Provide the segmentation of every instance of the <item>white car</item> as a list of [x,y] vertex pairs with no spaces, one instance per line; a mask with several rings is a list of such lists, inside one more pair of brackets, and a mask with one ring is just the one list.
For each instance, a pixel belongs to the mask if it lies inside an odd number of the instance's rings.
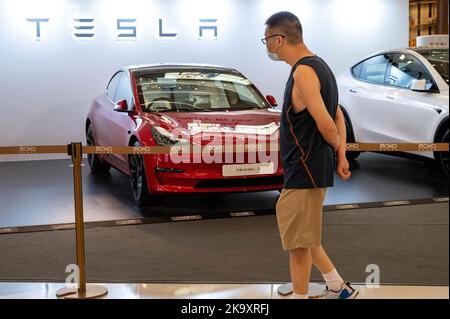
[[[447,47],[443,48],[400,49],[375,53],[357,63],[343,74],[337,78],[339,89],[339,103],[346,117],[347,137],[347,142],[373,143],[449,143],[449,51]],[[437,161],[447,176],[448,174],[448,152],[411,152],[407,154],[424,159],[433,159]],[[348,157],[353,160],[360,154],[356,152],[348,152]]]

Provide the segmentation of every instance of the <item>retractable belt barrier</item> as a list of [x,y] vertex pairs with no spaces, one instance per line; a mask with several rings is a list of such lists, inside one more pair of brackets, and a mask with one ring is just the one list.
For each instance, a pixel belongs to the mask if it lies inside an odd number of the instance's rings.
[[[0,155],[20,155],[43,154],[66,154],[71,157],[73,165],[74,199],[75,215],[76,248],[77,262],[79,274],[77,288],[63,288],[57,291],[56,296],[61,297],[75,299],[98,298],[106,295],[108,291],[105,287],[86,283],[85,262],[84,226],[83,213],[82,174],[82,154],[89,154],[180,154],[213,153],[217,152],[221,153],[273,151],[279,151],[279,143],[265,143],[253,145],[218,145],[200,146],[192,145],[143,147],[89,146],[82,146],[81,142],[66,145],[48,146],[14,146],[0,147]],[[346,150],[350,152],[361,152],[365,151],[378,152],[440,152],[449,151],[449,143],[346,143]]]
[[[145,146],[140,147],[126,146],[82,146],[82,153],[87,154],[151,154],[155,155],[162,154],[173,154],[177,153],[190,154],[194,154],[208,152],[223,152],[221,153],[235,152],[279,151],[279,143],[262,143],[250,146],[248,145],[218,145],[198,146],[194,145],[170,146],[153,146],[149,147]],[[346,150],[349,152],[362,152],[366,151],[375,152],[442,152],[449,151],[449,143],[346,143]],[[51,146],[16,146],[0,147],[0,155],[53,154],[66,154],[70,155],[71,144],[67,145]]]

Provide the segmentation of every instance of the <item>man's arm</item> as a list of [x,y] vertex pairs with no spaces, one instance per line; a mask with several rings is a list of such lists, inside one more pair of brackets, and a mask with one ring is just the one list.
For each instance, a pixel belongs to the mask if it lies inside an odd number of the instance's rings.
[[337,173],[342,180],[347,180],[351,175],[349,169],[349,165],[348,161],[346,157],[346,131],[344,115],[338,104],[337,109],[335,122],[337,127],[340,138],[340,143],[337,152],[338,165],[337,166]]
[[308,111],[314,119],[319,131],[326,141],[328,143],[333,147],[336,152],[339,148],[340,140],[337,128],[325,105],[320,92],[320,82],[314,70],[308,66],[300,65],[296,70],[294,74],[294,89],[300,98],[306,105]]
[[335,123],[340,137],[340,141],[339,146],[337,150],[337,154],[338,158],[345,158],[346,156],[346,131],[344,115],[338,104],[337,109]]

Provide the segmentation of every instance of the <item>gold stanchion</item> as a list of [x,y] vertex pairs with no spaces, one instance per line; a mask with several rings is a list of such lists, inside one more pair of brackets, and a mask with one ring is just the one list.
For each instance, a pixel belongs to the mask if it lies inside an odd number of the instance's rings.
[[67,287],[59,289],[56,293],[57,297],[63,297],[67,299],[89,299],[102,297],[108,293],[108,291],[105,287],[98,285],[86,284],[85,261],[84,232],[83,207],[82,186],[82,143],[73,143],[68,146],[68,152],[72,159],[73,166],[74,188],[75,219],[76,229],[76,239],[77,261],[79,276],[78,288],[69,288]]

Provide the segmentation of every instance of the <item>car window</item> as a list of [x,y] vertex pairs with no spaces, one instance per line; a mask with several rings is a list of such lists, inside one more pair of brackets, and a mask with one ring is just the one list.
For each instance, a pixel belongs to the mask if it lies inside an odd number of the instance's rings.
[[117,101],[116,100],[115,98],[118,85],[123,72],[117,72],[111,79],[107,87],[106,95],[113,101]]
[[144,111],[149,112],[174,111],[209,111],[222,109],[231,110],[239,110],[255,108],[265,108],[269,107],[261,94],[251,82],[240,74],[218,70],[188,69],[182,70],[168,70],[167,72],[149,73],[144,72],[137,75],[137,83],[141,106]]
[[386,84],[393,86],[410,89],[413,83],[418,80],[425,79],[426,81],[426,86],[427,90],[432,89],[433,85],[433,81],[431,76],[424,65],[415,57],[409,54],[398,53],[393,55],[392,59],[392,63],[389,64],[388,70],[386,74]]
[[352,68],[352,72],[353,76],[361,80],[376,84],[384,84],[385,79],[385,75],[388,62],[388,56],[385,54],[379,55],[368,59],[358,64]]
[[431,48],[429,49],[416,49],[416,51],[426,58],[432,65],[441,76],[446,83],[449,84],[449,53],[448,49],[441,49]]
[[244,102],[252,103],[253,100],[254,102],[255,96],[255,92],[251,90],[252,89],[248,86],[247,86],[240,84],[233,84],[235,87],[235,92],[237,92],[241,101],[246,101]]
[[132,93],[130,80],[126,73],[121,71],[122,75],[120,81],[117,88],[114,101],[116,102],[122,100],[127,100],[128,108],[131,109],[133,108]]

